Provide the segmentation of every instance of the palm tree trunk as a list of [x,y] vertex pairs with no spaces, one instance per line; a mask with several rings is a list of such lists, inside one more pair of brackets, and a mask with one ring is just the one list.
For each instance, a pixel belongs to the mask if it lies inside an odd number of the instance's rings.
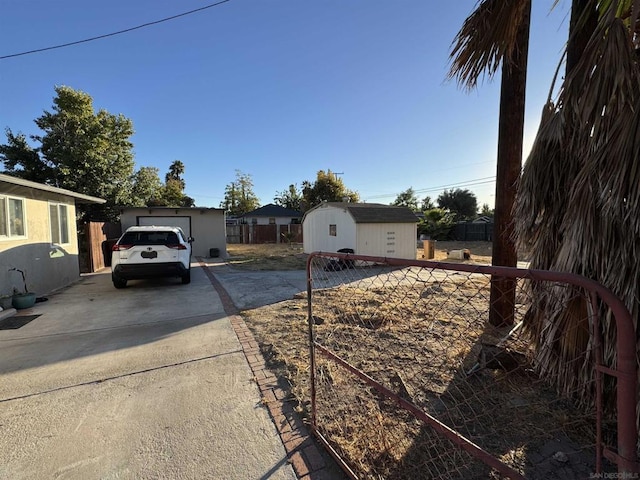
[[[494,228],[492,265],[516,267],[517,263],[517,253],[513,229],[512,212],[516,194],[518,180],[521,172],[525,107],[526,77],[530,22],[531,3],[529,0],[517,33],[516,45],[510,58],[503,61],[502,70],[498,143]],[[494,326],[513,325],[516,284],[514,280],[493,276],[491,282],[489,322]]]

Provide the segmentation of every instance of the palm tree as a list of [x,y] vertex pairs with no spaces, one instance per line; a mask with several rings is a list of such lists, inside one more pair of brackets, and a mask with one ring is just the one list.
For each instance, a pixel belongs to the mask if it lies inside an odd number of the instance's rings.
[[[483,0],[467,19],[456,38],[452,54],[453,61],[450,76],[456,77],[468,88],[474,88],[482,72],[487,71],[492,77],[501,63],[502,68],[495,205],[493,253],[493,265],[516,267],[517,255],[511,214],[515,200],[518,180],[521,172],[524,122],[527,61],[531,4],[531,0]],[[491,281],[491,295],[489,320],[492,325],[509,325],[513,323],[514,315],[516,284],[513,279],[493,277]]]
[[178,182],[184,191],[185,185],[185,181],[181,178],[185,171],[185,166],[180,160],[176,160],[171,163],[169,170],[165,177],[165,182],[174,181]]
[[[513,211],[514,229],[519,245],[531,252],[531,267],[577,273],[596,280],[609,288],[623,300],[631,312],[636,323],[640,309],[638,294],[640,290],[640,188],[640,103],[639,28],[640,0],[573,0],[564,79],[557,98],[553,100],[550,92],[533,148],[523,170]],[[586,355],[588,337],[570,335],[580,330],[578,323],[590,307],[583,302],[567,302],[567,297],[537,296],[533,285],[534,302],[525,317],[525,326],[537,348],[539,369],[555,380],[558,387],[566,391],[582,390],[582,401],[592,403],[593,390],[575,388],[584,378],[593,378],[593,362]],[[457,38],[452,74],[464,80],[466,85],[475,86],[479,77],[486,72],[491,76],[516,47],[512,12],[530,0],[483,0],[466,22]],[[615,326],[604,321],[602,335],[608,348],[603,354],[606,364],[615,364]],[[557,352],[554,357],[544,355],[551,350]],[[497,193],[504,187],[498,180]],[[611,398],[615,392],[604,392]]]
[[[573,2],[565,79],[556,100],[548,99],[536,140],[523,172],[515,210],[515,227],[520,245],[531,250],[531,267],[577,273],[598,281],[609,288],[625,302],[637,324],[639,309],[637,292],[640,288],[640,253],[637,240],[640,229],[640,172],[638,168],[640,160],[640,71],[638,61],[638,16],[640,0],[581,0]],[[526,315],[526,325],[539,352],[555,350],[558,356],[539,358],[541,372],[556,380],[558,387],[566,391],[573,390],[582,378],[593,378],[593,364],[586,355],[589,337],[570,335],[580,330],[578,311],[589,311],[587,303],[566,305],[566,298],[559,295],[542,299],[533,288],[535,302]],[[604,320],[601,333],[605,340],[604,362],[615,365],[615,325]],[[583,401],[592,402],[591,389],[583,389]],[[605,392],[608,402],[613,398],[614,391]],[[570,372],[567,365],[575,365]]]

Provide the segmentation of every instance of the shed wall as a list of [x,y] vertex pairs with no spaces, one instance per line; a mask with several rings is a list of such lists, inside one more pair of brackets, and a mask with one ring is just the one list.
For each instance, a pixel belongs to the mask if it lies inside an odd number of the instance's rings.
[[373,224],[357,224],[357,242],[356,253],[361,255],[380,256],[390,258],[397,258],[416,259],[417,224],[407,223],[375,223]]
[[[306,216],[303,223],[303,247],[305,253],[310,253],[315,251],[334,252],[343,248],[349,248],[356,250],[356,225],[353,219],[349,213],[343,209],[331,207],[321,207],[309,212]],[[330,235],[330,225],[336,225],[336,236]]]

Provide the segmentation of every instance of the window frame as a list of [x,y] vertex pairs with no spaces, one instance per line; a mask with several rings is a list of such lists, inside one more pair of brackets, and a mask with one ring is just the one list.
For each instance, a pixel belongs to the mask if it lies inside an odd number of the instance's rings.
[[[26,198],[22,197],[19,197],[3,193],[0,193],[0,202],[4,208],[5,216],[5,221],[4,226],[6,234],[0,234],[0,241],[11,241],[20,240],[28,238],[27,223]],[[12,235],[11,216],[11,212],[9,206],[11,200],[20,202],[22,206],[21,208],[22,218],[21,217],[23,233],[22,235]]]
[[[69,205],[62,202],[48,201],[48,208],[49,220],[50,232],[49,230],[51,245],[70,245],[72,236],[70,233],[69,210]],[[52,206],[56,208],[57,216],[57,223],[58,237],[59,241],[55,241],[53,233],[54,223],[51,213]],[[61,220],[62,216],[60,207],[64,207],[65,215],[65,219],[66,231],[63,239],[63,229],[62,231],[63,223]]]
[[337,237],[337,224],[329,224],[329,236]]

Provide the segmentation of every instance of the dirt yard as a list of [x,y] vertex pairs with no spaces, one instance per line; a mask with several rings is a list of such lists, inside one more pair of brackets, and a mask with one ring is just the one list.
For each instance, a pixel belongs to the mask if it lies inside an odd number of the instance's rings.
[[[232,266],[239,269],[252,270],[301,270],[306,268],[307,255],[303,253],[302,244],[227,244],[227,250],[229,257],[227,261]],[[448,261],[456,263],[467,262],[491,264],[492,242],[443,242],[437,241],[435,247],[435,260],[442,261]],[[471,253],[471,259],[467,261],[447,259],[448,251],[467,248]],[[416,248],[416,259],[424,259],[424,253],[422,248]],[[520,256],[519,260],[525,260],[524,256]]]
[[[528,366],[519,365],[514,372],[483,370],[471,376],[463,374],[473,369],[484,342],[495,344],[505,332],[489,332],[484,327],[489,295],[487,278],[465,280],[429,279],[427,283],[390,287],[391,283],[383,281],[381,289],[358,285],[347,290],[321,289],[315,292],[314,314],[316,335],[333,351],[342,349],[351,363],[394,389],[397,393],[449,425],[456,425],[467,436],[528,477],[558,479],[573,475],[582,478],[592,471],[593,452],[583,450],[591,431],[591,418],[578,415],[539,382]],[[319,415],[324,434],[335,440],[335,445],[364,478],[433,478],[433,472],[424,468],[442,468],[441,459],[454,473],[441,478],[497,478],[466,456],[448,458],[453,446],[429,436],[421,424],[395,408],[392,402],[383,399],[325,360],[320,364]],[[306,293],[301,293],[293,299],[240,313],[256,337],[270,368],[291,385],[291,396],[301,414],[309,415],[309,361]],[[307,257],[299,245],[231,245],[229,262],[234,268],[257,270],[304,269]],[[437,242],[435,260],[446,260],[448,250],[467,248],[472,252],[470,262],[491,263],[491,244],[487,242]],[[573,455],[567,463],[561,465],[552,458],[560,449]],[[321,270],[315,273],[321,276],[341,275]],[[518,345],[519,352],[527,353],[527,342]],[[426,450],[434,457],[425,459],[421,456]],[[415,258],[422,259],[422,249],[417,249]],[[469,469],[463,469],[458,465],[468,463]],[[378,423],[368,421],[372,414]],[[446,403],[448,411],[440,411]]]

